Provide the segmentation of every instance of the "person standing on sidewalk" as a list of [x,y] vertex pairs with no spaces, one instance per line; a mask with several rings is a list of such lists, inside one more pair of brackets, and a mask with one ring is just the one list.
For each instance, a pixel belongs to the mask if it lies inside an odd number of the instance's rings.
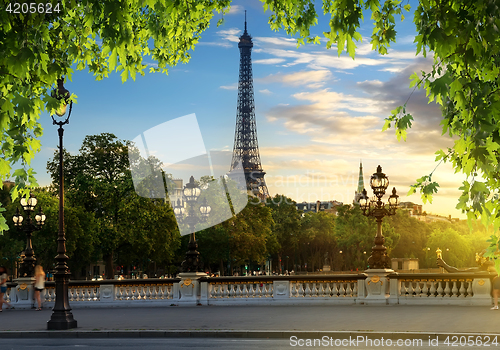
[[493,290],[492,290],[494,306],[490,309],[493,310],[498,310],[498,300],[500,293],[500,277],[498,276],[493,279],[493,284],[492,286]]
[[42,309],[41,304],[42,306],[41,299],[41,293],[44,289],[45,285],[45,273],[41,265],[36,265],[35,268],[35,274],[34,291],[34,295],[38,305],[37,311],[39,311]]
[[11,304],[4,300],[4,294],[6,293],[7,289],[7,284],[8,274],[7,270],[4,266],[0,266],[0,312],[2,311],[3,305],[5,303],[8,307],[12,308]]

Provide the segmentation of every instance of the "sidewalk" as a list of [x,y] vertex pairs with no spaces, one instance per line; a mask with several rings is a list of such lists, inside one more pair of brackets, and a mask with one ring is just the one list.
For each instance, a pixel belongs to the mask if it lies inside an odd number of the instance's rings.
[[425,306],[376,306],[355,305],[351,306],[217,306],[171,307],[117,308],[80,308],[72,310],[74,318],[78,323],[78,328],[65,331],[47,331],[47,323],[53,311],[46,309],[41,311],[4,309],[0,316],[0,337],[179,337],[200,336],[207,337],[233,337],[284,338],[300,334],[304,336],[327,335],[338,338],[342,338],[362,334],[381,335],[411,338],[418,337],[427,339],[431,335],[459,334],[466,333],[472,335],[492,334],[500,336],[498,324],[500,320],[500,310],[491,311],[489,307]]

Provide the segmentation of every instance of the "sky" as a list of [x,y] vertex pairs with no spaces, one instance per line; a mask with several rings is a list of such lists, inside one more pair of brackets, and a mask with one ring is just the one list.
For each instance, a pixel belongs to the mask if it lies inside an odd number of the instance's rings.
[[[65,126],[64,146],[72,155],[77,153],[85,136],[111,132],[123,140],[132,140],[145,131],[165,122],[195,113],[206,150],[232,152],[236,117],[239,52],[237,45],[244,28],[244,10],[247,10],[247,27],[254,43],[252,55],[257,130],[261,161],[270,195],[283,194],[298,202],[336,200],[347,204],[352,203],[357,186],[360,160],[363,165],[365,186],[370,194],[369,179],[379,164],[390,181],[389,189],[396,187],[401,200],[422,204],[419,194],[406,196],[410,186],[417,179],[432,172],[436,166],[434,151],[453,146],[453,140],[441,134],[439,106],[428,102],[423,89],[411,93],[409,76],[415,71],[430,71],[433,57],[415,56],[415,27],[409,13],[402,23],[397,17],[397,44],[392,44],[388,54],[383,56],[371,50],[370,38],[373,27],[368,15],[361,27],[363,41],[358,43],[354,61],[345,53],[338,57],[336,46],[328,51],[325,38],[319,45],[309,44],[297,48],[295,40],[282,31],[273,32],[267,22],[271,12],[265,13],[259,0],[234,1],[230,12],[224,16],[224,24],[217,28],[216,23],[221,16],[217,13],[191,55],[191,60],[170,69],[169,74],[153,73],[122,83],[119,74],[113,74],[108,78],[98,82],[89,71],[76,71],[64,87],[77,96],[69,124]],[[423,208],[428,213],[465,218],[455,207],[460,193],[458,189],[466,177],[455,173],[449,164],[441,164],[431,178],[441,184],[432,204],[425,204]],[[40,185],[48,185],[51,181],[46,169],[46,162],[52,158],[58,142],[57,130],[48,114],[41,117],[44,130],[41,151],[32,163]],[[406,141],[398,142],[393,129],[381,132],[384,120],[395,107],[407,102],[407,111],[413,115],[414,121]],[[328,30],[328,20],[320,14],[318,25],[312,28],[312,35],[319,35]],[[163,136],[166,140],[178,138],[178,132],[166,130]],[[155,64],[148,56],[145,60],[151,67]],[[417,2],[410,1],[413,10]]]

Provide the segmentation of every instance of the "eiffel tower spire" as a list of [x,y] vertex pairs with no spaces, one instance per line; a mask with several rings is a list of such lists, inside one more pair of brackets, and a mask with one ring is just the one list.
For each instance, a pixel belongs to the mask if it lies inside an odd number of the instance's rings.
[[255,114],[251,52],[253,46],[252,37],[247,33],[246,11],[245,12],[245,29],[243,34],[239,39],[238,47],[240,51],[240,59],[236,124],[233,154],[230,171],[236,169],[240,161],[242,165],[249,194],[259,197],[263,202],[269,195],[268,190],[264,178],[265,173],[262,169],[257,138],[257,132]]

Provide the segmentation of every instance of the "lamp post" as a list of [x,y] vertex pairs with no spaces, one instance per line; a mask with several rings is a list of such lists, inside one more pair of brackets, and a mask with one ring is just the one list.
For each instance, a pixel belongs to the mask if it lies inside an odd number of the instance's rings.
[[58,125],[59,145],[59,222],[57,255],[55,258],[57,262],[55,277],[55,288],[56,294],[55,303],[51,317],[47,324],[47,330],[63,330],[77,327],[77,322],[74,318],[69,305],[68,290],[69,276],[67,262],[69,258],[66,254],[66,241],[64,227],[64,193],[63,152],[63,134],[64,132],[63,125],[68,124],[72,109],[72,102],[69,101],[70,94],[68,90],[64,88],[62,78],[57,80],[57,89],[52,92],[52,97],[64,101],[64,105],[55,112],[60,118],[65,115],[68,103],[70,103],[69,112],[65,120],[61,121],[56,121],[52,115],[53,125]]
[[374,240],[375,245],[372,248],[372,253],[368,260],[369,269],[388,269],[391,267],[391,263],[390,259],[387,255],[387,250],[384,245],[385,239],[382,234],[382,223],[383,217],[390,215],[394,215],[398,206],[399,202],[398,196],[394,187],[391,195],[388,199],[389,204],[387,209],[385,203],[380,199],[384,196],[390,181],[382,171],[380,164],[377,168],[377,172],[372,175],[370,181],[370,185],[376,198],[369,200],[367,194],[366,189],[363,189],[362,195],[359,202],[365,216],[372,216],[376,218],[377,226],[377,233]]
[[[187,212],[179,199],[174,207],[174,213],[178,221],[185,221],[191,232],[185,259],[181,265],[183,272],[201,272],[201,266],[200,255],[197,250],[198,246],[195,236],[195,227],[197,223],[207,220],[211,210],[211,208],[203,198],[200,208],[201,220],[198,218],[194,208],[201,194],[201,191],[199,187],[194,181],[194,177],[191,175],[189,183],[186,184],[183,190],[183,196],[188,205]],[[183,216],[187,214],[185,218]]]
[[32,235],[35,230],[41,229],[44,224],[46,217],[42,211],[41,206],[39,209],[39,213],[35,215],[35,224],[31,217],[31,212],[33,212],[38,200],[31,194],[27,201],[24,197],[21,200],[21,205],[24,211],[27,215],[27,219],[23,225],[24,218],[20,213],[19,209],[18,207],[16,213],[13,217],[13,221],[15,226],[26,233],[27,241],[23,259],[20,266],[20,277],[34,277],[34,269],[36,260],[31,241]]

